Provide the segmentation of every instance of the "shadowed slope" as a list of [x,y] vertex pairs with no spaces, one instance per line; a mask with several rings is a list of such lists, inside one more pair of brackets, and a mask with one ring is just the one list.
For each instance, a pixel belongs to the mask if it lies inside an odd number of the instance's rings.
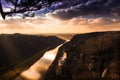
[[[28,68],[40,58],[41,58],[46,51],[52,49],[56,47],[62,43],[64,42],[64,41],[56,37],[52,36],[45,37],[41,36],[29,35],[17,34],[11,35],[3,34],[1,35],[0,36],[0,63],[1,67],[0,65],[0,78],[1,78],[8,72],[13,70],[18,69],[18,71],[16,71],[16,73],[26,69],[27,68]],[[5,75],[4,79],[6,77]],[[6,79],[8,79],[7,77]]]

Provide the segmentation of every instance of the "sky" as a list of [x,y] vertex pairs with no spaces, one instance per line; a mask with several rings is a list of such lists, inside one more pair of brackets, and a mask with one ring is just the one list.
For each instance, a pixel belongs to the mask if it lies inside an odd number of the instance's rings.
[[40,10],[34,11],[32,12],[35,13],[35,17],[30,17],[23,19],[21,18],[22,14],[14,14],[14,16],[12,17],[7,17],[6,20],[4,20],[0,19],[0,33],[8,33],[6,34],[15,33],[33,34],[50,33],[66,33],[64,34],[71,33],[84,33],[100,31],[116,31],[120,30],[120,0],[63,0],[63,2],[54,3],[51,7],[47,7]]

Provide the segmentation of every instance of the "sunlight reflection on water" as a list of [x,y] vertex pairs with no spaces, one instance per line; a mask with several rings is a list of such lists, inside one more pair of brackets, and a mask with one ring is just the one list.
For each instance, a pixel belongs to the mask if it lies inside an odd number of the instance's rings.
[[[56,55],[59,48],[62,44],[60,45],[56,48],[52,50],[46,52],[43,57],[34,64],[27,70],[21,73],[21,76],[26,79],[28,80],[32,80],[30,79],[35,80],[40,80],[38,79],[42,80],[42,77],[46,71],[49,67],[51,63],[52,63],[55,58]],[[20,77],[19,77],[15,80],[20,80]]]

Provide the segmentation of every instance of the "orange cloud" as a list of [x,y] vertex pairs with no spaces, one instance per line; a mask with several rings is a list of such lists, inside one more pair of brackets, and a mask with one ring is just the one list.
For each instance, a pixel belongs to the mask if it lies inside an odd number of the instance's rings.
[[0,33],[20,33],[31,34],[48,33],[82,33],[98,31],[105,31],[120,30],[120,19],[110,18],[102,17],[94,18],[90,18],[78,17],[67,20],[61,20],[57,18],[58,19],[51,17],[53,16],[48,15],[44,18],[28,19],[10,19],[3,21],[2,19],[0,22],[1,25],[0,30],[1,30]]

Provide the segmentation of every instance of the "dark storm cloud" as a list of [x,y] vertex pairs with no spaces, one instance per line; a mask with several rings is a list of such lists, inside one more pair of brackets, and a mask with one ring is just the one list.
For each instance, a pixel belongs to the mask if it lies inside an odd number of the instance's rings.
[[120,10],[119,12],[120,8],[120,0],[76,0],[72,1],[66,1],[57,7],[57,9],[54,13],[50,14],[54,17],[56,17],[62,19],[70,19],[74,17],[81,16],[93,16],[91,15],[96,16],[94,15],[99,16],[107,16],[116,17],[120,17]]
[[111,14],[117,17],[120,17],[120,6],[116,6],[118,7],[113,7],[111,10]]
[[60,5],[55,8],[60,9],[62,9],[69,8],[69,7],[77,5],[84,1],[87,1],[85,0],[65,0],[67,1],[63,1]]

